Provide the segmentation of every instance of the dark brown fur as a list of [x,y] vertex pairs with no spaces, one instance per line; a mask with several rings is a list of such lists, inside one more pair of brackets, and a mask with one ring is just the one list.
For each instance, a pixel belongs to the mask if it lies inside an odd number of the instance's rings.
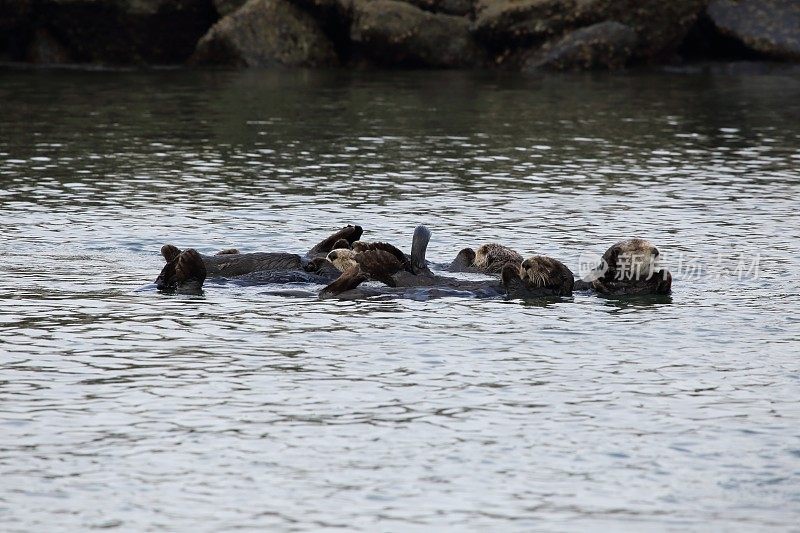
[[171,244],[164,244],[161,249],[161,254],[164,258],[167,263],[175,259],[181,252],[181,250],[175,246]]
[[671,293],[672,276],[665,268],[655,273],[647,279],[633,280],[618,280],[601,278],[592,282],[592,287],[599,293],[611,296],[656,294],[661,295],[666,295]]
[[348,225],[322,241],[316,245],[308,252],[307,257],[312,258],[314,257],[327,255],[340,240],[344,240],[351,245],[355,242],[359,240],[363,232],[363,230],[361,226]]
[[181,252],[164,266],[156,281],[159,290],[165,291],[192,292],[200,292],[203,283],[206,277],[206,269],[201,255],[195,249],[188,249]]
[[510,298],[532,298],[548,296],[568,296],[572,294],[574,283],[574,276],[571,270],[558,260],[545,256],[534,256],[525,260],[518,266],[511,263],[506,264],[502,271],[502,281]]
[[321,290],[320,297],[335,296],[349,290],[354,289],[369,278],[362,272],[360,266],[356,265],[346,270],[334,281]]
[[[602,259],[603,263],[599,269],[602,274],[591,282],[592,288],[599,293],[613,296],[655,294],[669,294],[671,290],[672,276],[666,269],[652,272],[654,263],[649,262],[659,256],[659,250],[649,242],[643,239],[628,239],[617,243],[610,247],[604,254]],[[645,275],[637,270],[633,269],[631,262],[619,261],[622,254],[632,254],[646,260],[637,264],[649,266]],[[626,266],[631,267],[626,270]]]
[[399,271],[403,270],[403,264],[392,252],[381,249],[369,249],[355,255],[354,259],[358,265],[346,269],[335,281],[324,288],[321,293],[322,297],[336,295],[355,288],[363,282],[369,280],[379,281],[390,286],[395,286],[393,275]]
[[369,251],[381,250],[392,254],[400,263],[403,269],[411,272],[411,263],[409,258],[399,249],[393,245],[385,242],[379,242],[365,243],[360,241],[353,244],[353,250],[361,253]]

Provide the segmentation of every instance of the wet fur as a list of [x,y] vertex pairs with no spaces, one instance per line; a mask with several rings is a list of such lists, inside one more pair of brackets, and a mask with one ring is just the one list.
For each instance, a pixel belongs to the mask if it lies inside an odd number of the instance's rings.
[[359,240],[363,232],[363,227],[356,225],[348,225],[317,244],[305,255],[309,259],[320,256],[326,256],[336,246],[341,246],[341,240],[351,244]]
[[320,298],[335,296],[347,291],[354,289],[369,278],[363,273],[357,264],[347,269],[334,281],[322,289],[320,293]]
[[193,249],[187,249],[171,259],[163,268],[155,282],[159,290],[166,292],[193,293],[200,293],[207,274],[203,259],[199,253]]
[[458,252],[456,257],[446,269],[452,272],[478,272],[480,271],[475,265],[476,252],[471,248],[465,248]]
[[358,241],[352,244],[352,249],[357,252],[361,253],[374,250],[382,250],[390,253],[401,263],[402,268],[410,272],[412,271],[411,259],[397,247],[389,243],[383,242],[375,242],[367,243],[362,241]]
[[558,260],[545,256],[533,256],[523,261],[521,265],[516,266],[512,263],[507,263],[502,270],[502,276],[503,284],[510,298],[530,298],[546,296],[571,296],[574,286],[574,275],[571,270]]
[[353,289],[365,281],[370,280],[379,281],[394,288],[395,284],[392,275],[403,269],[403,263],[392,252],[380,249],[369,249],[358,254],[351,250],[335,250],[327,256],[337,268],[343,268],[342,273],[336,280],[324,288],[320,293],[320,297],[334,296],[346,291]]
[[624,280],[620,281],[599,279],[592,282],[592,288],[601,294],[612,296],[637,295],[655,294],[662,295],[671,294],[672,277],[668,270],[662,269],[652,275],[646,279],[634,280]]
[[340,272],[344,272],[353,267],[357,266],[356,256],[358,252],[348,249],[338,249],[330,252],[327,256],[327,260],[333,264]]
[[474,265],[478,268],[486,272],[493,273],[500,273],[505,265],[510,263],[519,265],[524,260],[520,254],[508,247],[495,243],[488,243],[480,246],[475,253]]

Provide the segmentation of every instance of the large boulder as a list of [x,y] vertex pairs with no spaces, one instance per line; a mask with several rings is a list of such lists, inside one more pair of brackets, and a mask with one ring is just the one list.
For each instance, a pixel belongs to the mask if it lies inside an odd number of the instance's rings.
[[655,60],[669,57],[676,51],[699,16],[707,5],[709,0],[577,0],[580,16],[597,20],[612,20],[628,25],[638,33],[639,41],[634,55],[640,59]]
[[244,67],[302,66],[325,66],[337,63],[337,57],[333,46],[311,15],[285,0],[249,0],[243,7],[217,22],[197,44],[197,48],[189,62],[193,64],[208,64]]
[[605,21],[614,21],[625,25],[637,32],[639,39],[634,55],[640,58],[651,59],[668,55],[676,49],[709,0],[478,0],[473,30],[478,38],[495,50],[512,49],[516,47],[535,46],[571,31]]
[[523,62],[523,70],[548,69],[552,70],[603,69],[615,69],[624,67],[632,56],[638,41],[637,33],[631,28],[618,22],[608,21],[582,28],[570,33],[537,51]]
[[713,0],[708,7],[707,12],[709,18],[721,33],[736,39],[752,50],[779,59],[800,60],[800,0]]
[[528,45],[545,39],[562,32],[565,28],[579,23],[575,18],[576,12],[574,0],[478,0],[473,28],[474,33],[481,41],[494,48],[500,49]]
[[353,6],[352,22],[350,36],[356,50],[370,62],[383,65],[414,67],[462,68],[477,66],[483,62],[484,54],[474,40],[469,30],[469,21],[464,17],[431,13],[407,3],[393,0],[356,0]]
[[39,0],[36,4],[31,23],[34,27],[43,28],[69,51],[72,58],[79,62],[118,64],[144,63],[151,64],[172,64],[184,62],[191,54],[197,41],[209,28],[217,16],[211,0]]

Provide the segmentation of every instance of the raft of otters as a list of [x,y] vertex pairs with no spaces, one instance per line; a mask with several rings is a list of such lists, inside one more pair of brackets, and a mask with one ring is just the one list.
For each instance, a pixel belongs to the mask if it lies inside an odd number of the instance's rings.
[[[163,245],[161,252],[167,263],[155,281],[159,291],[189,294],[199,294],[207,278],[219,278],[249,284],[286,284],[302,282],[325,285],[318,296],[348,298],[385,294],[390,291],[401,294],[403,288],[427,288],[447,294],[466,294],[479,297],[502,297],[520,299],[569,296],[574,291],[589,291],[612,296],[635,295],[663,295],[671,293],[672,276],[666,269],[655,270],[659,250],[645,239],[629,239],[614,244],[602,255],[602,261],[590,275],[591,281],[576,280],[572,270],[556,259],[541,255],[525,258],[510,248],[494,243],[461,250],[450,264],[436,265],[443,272],[484,273],[494,279],[472,280],[434,273],[425,257],[431,233],[424,225],[414,230],[410,255],[388,242],[362,242],[362,227],[350,224],[317,244],[303,255],[279,252],[242,253],[234,249],[224,250],[215,255],[204,255],[191,248],[182,251],[172,244]],[[366,281],[380,282],[379,288],[359,287]]]

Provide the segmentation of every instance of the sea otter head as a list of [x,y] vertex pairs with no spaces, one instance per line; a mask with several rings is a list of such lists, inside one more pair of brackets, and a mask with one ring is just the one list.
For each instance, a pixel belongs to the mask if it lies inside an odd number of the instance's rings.
[[543,256],[532,256],[522,262],[519,268],[520,278],[533,287],[547,287],[552,285],[556,281],[562,277],[559,266],[566,268],[558,261],[549,257]]
[[181,252],[182,251],[175,246],[171,244],[164,244],[161,249],[161,254],[167,263],[169,263],[180,255]]
[[356,253],[352,250],[346,249],[337,249],[332,251],[328,254],[327,258],[339,271],[343,272],[356,265],[355,257]]
[[519,265],[523,259],[521,255],[515,251],[505,246],[496,243],[482,244],[475,252],[474,266],[490,272],[500,272],[506,264],[510,263]]
[[474,266],[475,258],[477,253],[471,248],[463,248],[457,255],[452,264],[461,268],[468,268]]
[[601,267],[605,272],[602,277],[607,280],[623,281],[630,280],[636,281],[649,279],[657,270],[657,262],[660,251],[651,243],[644,239],[635,238],[618,242],[607,250],[603,256],[603,263]]
[[571,295],[574,285],[574,276],[570,269],[558,260],[545,256],[536,255],[524,260],[519,266],[512,263],[506,263],[502,270],[502,279],[508,293],[512,298],[527,298],[534,297]]

